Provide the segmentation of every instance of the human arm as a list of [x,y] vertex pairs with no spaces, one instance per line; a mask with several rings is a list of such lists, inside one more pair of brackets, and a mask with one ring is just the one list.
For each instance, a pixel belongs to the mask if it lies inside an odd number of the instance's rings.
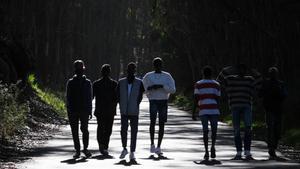
[[193,105],[192,118],[193,120],[197,120],[196,115],[196,111],[198,104],[198,95],[196,94],[194,94],[194,100]]
[[139,91],[139,95],[138,102],[140,104],[143,98],[143,94],[145,90],[143,84],[144,83],[141,83]]
[[87,91],[87,103],[88,101],[87,106],[89,115],[89,119],[92,119],[92,107],[93,93],[92,83],[89,81],[88,80]]
[[70,82],[68,81],[66,85],[66,103],[67,111],[69,114],[71,109],[70,106],[70,99],[71,93],[70,86]]
[[168,93],[174,94],[176,92],[175,81],[171,75],[169,74],[167,74],[166,82],[167,83],[163,85],[163,89]]

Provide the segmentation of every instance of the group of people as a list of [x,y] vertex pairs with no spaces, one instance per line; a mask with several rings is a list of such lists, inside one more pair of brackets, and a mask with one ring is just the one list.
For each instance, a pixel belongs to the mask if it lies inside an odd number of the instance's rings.
[[[203,79],[197,82],[196,81],[194,92],[195,103],[198,107],[199,111],[199,115],[202,122],[203,130],[203,139],[205,151],[204,158],[206,160],[216,157],[215,143],[216,141],[219,113],[220,115],[219,104],[222,90],[226,94],[232,116],[232,123],[234,131],[234,141],[236,149],[236,154],[233,160],[241,160],[243,149],[246,160],[254,160],[251,153],[252,127],[252,103],[254,98],[261,97],[262,99],[266,115],[267,137],[268,151],[270,159],[277,159],[276,151],[280,137],[282,116],[282,105],[287,93],[284,83],[278,79],[278,70],[275,66],[268,69],[268,77],[263,80],[262,76],[258,72],[254,71],[253,75],[249,75],[247,66],[244,64],[239,64],[233,67],[224,68],[218,76],[216,80],[212,78],[212,68],[209,66],[205,66],[202,71]],[[208,141],[208,122],[210,122],[211,128],[211,145],[210,154],[209,156]],[[241,120],[243,120],[244,128],[244,140],[242,143],[241,132]],[[195,105],[193,112],[193,119],[196,119],[196,107]]]
[[[145,93],[149,100],[150,125],[149,129],[150,137],[150,152],[158,155],[162,155],[161,145],[164,134],[164,129],[168,116],[168,103],[169,95],[176,92],[175,82],[169,72],[162,71],[163,60],[158,57],[153,59],[153,63],[154,71],[149,72],[141,80],[135,76],[136,70],[136,64],[132,62],[127,65],[127,76],[116,81],[110,77],[111,68],[109,64],[104,64],[101,68],[101,78],[92,83],[84,74],[85,66],[83,60],[76,60],[74,63],[75,74],[72,78],[68,80],[66,93],[67,97],[67,110],[73,138],[75,151],[74,158],[79,158],[81,152],[87,157],[92,156],[88,149],[89,139],[88,123],[92,116],[92,100],[95,99],[95,106],[94,115],[97,119],[98,126],[97,131],[97,138],[100,153],[105,156],[109,155],[108,148],[116,111],[117,104],[119,103],[120,114],[121,118],[121,138],[123,150],[120,154],[121,159],[125,158],[128,154],[131,161],[135,161],[135,155],[139,118],[139,106]],[[283,101],[287,94],[283,82],[278,79],[278,69],[275,67],[270,67],[268,77],[264,80],[247,74],[247,68],[245,64],[239,64],[229,69],[223,69],[216,79],[213,79],[213,72],[211,66],[206,66],[202,69],[203,79],[196,82],[194,91],[195,101],[202,124],[203,130],[203,138],[205,151],[204,158],[206,160],[216,157],[216,152],[215,145],[217,136],[218,120],[220,112],[219,104],[222,91],[226,94],[231,112],[234,131],[234,140],[237,153],[234,159],[238,160],[242,159],[243,147],[246,160],[252,160],[251,148],[252,114],[252,102],[255,95],[259,96],[263,99],[263,103],[266,113],[266,120],[268,132],[268,136],[267,140],[270,158],[277,158],[276,154],[276,150],[280,136],[282,107]],[[154,138],[157,116],[159,129],[157,145],[155,146]],[[131,129],[131,136],[130,151],[127,150],[127,137],[129,124]],[[82,134],[83,146],[83,150],[81,151],[79,135],[79,120]],[[209,152],[208,145],[209,122],[211,126],[211,147]],[[241,136],[241,119],[243,119],[244,125],[244,147]],[[195,121],[197,117],[196,105],[192,116]]]
[[[135,76],[136,70],[136,64],[132,62],[127,65],[127,76],[116,81],[110,77],[111,68],[109,64],[104,64],[101,68],[102,77],[93,83],[84,75],[85,66],[83,60],[76,60],[74,63],[75,74],[72,78],[68,80],[66,93],[67,97],[67,110],[73,138],[75,151],[74,158],[79,158],[81,151],[79,137],[79,120],[82,133],[83,145],[84,146],[82,151],[86,157],[90,157],[91,153],[88,149],[89,139],[88,122],[92,117],[92,100],[95,99],[95,106],[94,115],[96,116],[98,125],[97,132],[97,138],[100,153],[105,156],[109,155],[108,151],[110,138],[114,121],[114,117],[116,114],[116,107],[118,103],[121,117],[121,138],[123,150],[120,155],[121,159],[125,158],[128,153],[131,161],[135,161],[135,155],[139,116],[139,106],[143,97],[143,93],[146,93],[150,104],[150,135],[151,141],[150,148],[150,152],[158,155],[162,155],[161,145],[164,134],[164,126],[167,121],[168,99],[170,94],[176,92],[175,81],[169,73],[162,70],[163,63],[162,59],[158,57],[153,60],[154,71],[147,73],[142,80]],[[159,120],[158,142],[156,147],[154,140],[157,115]],[[130,153],[127,149],[127,136],[129,124],[131,129],[131,134]]]

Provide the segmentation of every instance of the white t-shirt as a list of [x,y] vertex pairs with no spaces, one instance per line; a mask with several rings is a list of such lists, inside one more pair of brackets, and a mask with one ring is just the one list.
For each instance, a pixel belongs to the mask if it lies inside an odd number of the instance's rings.
[[[146,74],[143,79],[143,84],[145,89],[145,93],[146,93],[149,100],[168,100],[169,96],[169,94],[175,93],[176,89],[175,86],[175,82],[172,76],[167,72],[162,71],[161,73],[156,73],[153,71]],[[147,90],[148,87],[153,85],[163,85],[163,88],[150,90]]]

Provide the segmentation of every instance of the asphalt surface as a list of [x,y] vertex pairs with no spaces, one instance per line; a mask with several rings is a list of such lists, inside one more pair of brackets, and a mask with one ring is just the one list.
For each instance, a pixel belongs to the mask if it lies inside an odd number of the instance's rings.
[[[268,159],[266,143],[261,141],[252,141],[252,153],[255,161],[239,161],[231,160],[235,154],[235,149],[233,141],[233,133],[231,127],[223,123],[219,122],[218,137],[216,148],[216,152],[217,156],[215,160],[207,161],[203,161],[204,150],[202,140],[201,121],[193,121],[187,112],[179,110],[175,107],[169,106],[169,110],[168,121],[165,128],[165,135],[162,145],[163,157],[159,158],[155,156],[153,157],[149,150],[150,146],[149,125],[149,104],[145,98],[141,104],[141,107],[136,155],[137,165],[128,164],[129,158],[126,162],[118,158],[122,150],[120,132],[120,115],[116,115],[109,150],[111,156],[107,158],[100,155],[96,138],[96,131],[97,123],[94,117],[90,122],[89,128],[90,134],[90,144],[89,148],[93,155],[91,158],[86,159],[83,157],[77,160],[71,159],[74,152],[72,138],[69,126],[62,126],[61,131],[45,144],[40,146],[36,154],[30,159],[17,165],[18,168],[25,169],[56,169],[109,168],[118,168],[127,167],[151,169],[186,168],[192,169],[195,168],[252,169],[268,168],[273,169],[300,168],[300,163],[294,162],[290,160],[281,162]],[[131,143],[128,138],[128,146]],[[157,125],[156,131],[159,129]]]

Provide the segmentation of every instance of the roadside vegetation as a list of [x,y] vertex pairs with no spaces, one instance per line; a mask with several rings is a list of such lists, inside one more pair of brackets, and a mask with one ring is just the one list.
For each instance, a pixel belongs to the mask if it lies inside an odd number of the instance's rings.
[[34,75],[29,75],[26,83],[22,83],[20,82],[16,84],[5,85],[0,83],[0,166],[12,161],[18,161],[35,151],[35,146],[50,138],[53,133],[57,131],[59,125],[66,124],[66,111],[63,92],[55,92],[48,88],[44,88],[39,85]]

